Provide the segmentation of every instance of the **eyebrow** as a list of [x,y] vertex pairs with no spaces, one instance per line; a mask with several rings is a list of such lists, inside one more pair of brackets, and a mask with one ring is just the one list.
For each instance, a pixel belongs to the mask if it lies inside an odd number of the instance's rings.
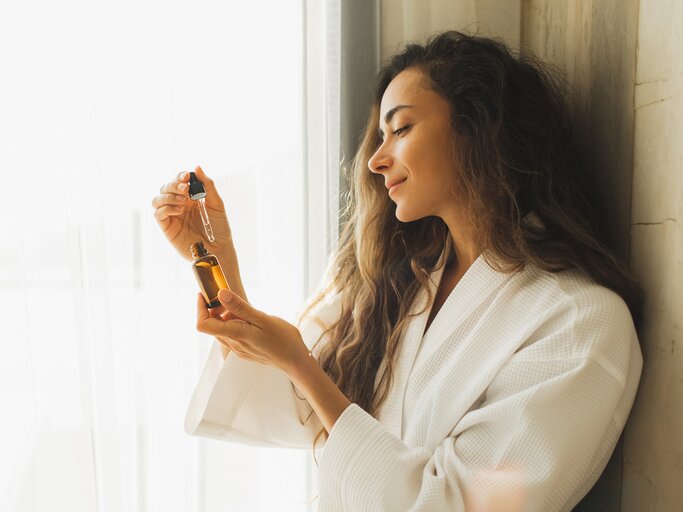
[[[410,105],[405,105],[401,104],[394,107],[388,111],[385,115],[385,124],[389,124],[395,113],[399,111],[400,110],[407,108],[412,108],[412,106]],[[383,137],[384,133],[381,129],[378,129],[378,133],[380,137]]]

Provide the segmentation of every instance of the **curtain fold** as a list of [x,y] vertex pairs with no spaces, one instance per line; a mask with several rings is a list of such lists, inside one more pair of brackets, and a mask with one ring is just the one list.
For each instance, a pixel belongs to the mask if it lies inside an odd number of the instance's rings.
[[[341,47],[340,78],[341,94],[339,99],[340,117],[339,157],[342,166],[350,166],[362,139],[372,102],[373,88],[380,64],[380,8],[378,0],[342,0],[341,5],[340,33]],[[345,207],[348,185],[346,176],[341,176],[339,181],[340,209]],[[343,228],[340,220],[339,229]]]
[[[341,229],[339,214],[344,205],[344,196],[349,187],[340,171],[343,166],[350,164],[358,147],[371,105],[373,82],[379,68],[379,0],[326,0],[323,4],[315,0],[308,0],[306,4],[308,13],[309,50],[314,53],[318,50],[313,46],[323,41],[325,55],[308,58],[308,95],[313,101],[308,104],[309,136],[309,145],[316,144],[325,148],[309,149],[309,168],[311,173],[316,173],[321,168],[325,169],[326,185],[315,190],[324,193],[327,201],[327,227],[325,235],[328,254],[337,241]],[[320,130],[326,135],[322,138],[314,134]]]

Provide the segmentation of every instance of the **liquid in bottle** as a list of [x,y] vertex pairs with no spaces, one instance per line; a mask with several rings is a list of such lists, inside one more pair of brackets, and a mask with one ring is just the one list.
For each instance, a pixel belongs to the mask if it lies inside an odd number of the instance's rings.
[[213,254],[209,254],[202,241],[200,241],[192,244],[190,248],[193,259],[192,267],[198,282],[202,294],[209,308],[218,307],[220,303],[217,296],[220,289],[229,289],[228,284],[218,260]]

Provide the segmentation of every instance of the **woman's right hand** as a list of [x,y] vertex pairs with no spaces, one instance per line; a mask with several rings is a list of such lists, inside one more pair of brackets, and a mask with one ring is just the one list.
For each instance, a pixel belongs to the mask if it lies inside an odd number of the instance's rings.
[[229,250],[232,243],[231,231],[223,202],[216,189],[213,181],[204,172],[198,165],[194,170],[198,180],[202,182],[207,193],[205,203],[214,236],[214,242],[209,242],[201,220],[198,201],[190,200],[188,190],[189,172],[182,172],[172,181],[162,186],[159,194],[152,201],[155,217],[164,234],[171,244],[185,260],[191,261],[190,245],[201,240],[209,252],[219,255]]

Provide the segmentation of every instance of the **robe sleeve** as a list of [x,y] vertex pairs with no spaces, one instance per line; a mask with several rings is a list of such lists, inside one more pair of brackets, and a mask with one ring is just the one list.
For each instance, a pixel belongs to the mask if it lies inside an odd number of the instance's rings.
[[[185,420],[185,430],[188,434],[261,446],[275,446],[311,448],[315,436],[323,426],[304,397],[297,392],[286,374],[278,369],[240,358],[231,352],[224,361],[219,342],[214,339],[188,408]],[[303,319],[300,330],[305,344],[310,348],[315,344],[325,328],[338,317],[339,304],[338,295],[333,295],[320,304]],[[313,351],[315,355],[327,340],[323,338]]]
[[615,320],[602,325],[591,312],[576,314],[571,328],[548,334],[515,353],[497,373],[478,404],[458,421],[449,435],[432,449],[407,445],[354,403],[349,406],[333,425],[320,462],[320,511],[385,511],[400,510],[423,511],[439,510],[462,511],[543,511],[570,510],[595,482],[606,464],[620,435],[633,402],[642,366],[642,358],[632,321],[624,305]]

